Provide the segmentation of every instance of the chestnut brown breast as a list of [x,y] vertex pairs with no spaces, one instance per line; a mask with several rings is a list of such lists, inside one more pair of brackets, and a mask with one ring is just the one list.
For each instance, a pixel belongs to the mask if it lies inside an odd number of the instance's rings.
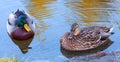
[[33,31],[29,32],[27,32],[22,28],[17,28],[11,33],[11,37],[14,39],[19,40],[26,40],[33,37],[34,35]]

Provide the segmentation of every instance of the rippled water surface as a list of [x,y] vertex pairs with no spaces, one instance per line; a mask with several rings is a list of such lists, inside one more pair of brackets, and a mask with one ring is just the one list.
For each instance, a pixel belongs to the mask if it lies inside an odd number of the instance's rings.
[[[81,27],[88,26],[98,25],[103,26],[109,26],[107,27],[113,26],[115,34],[111,36],[110,35],[110,39],[113,43],[107,48],[103,51],[109,52],[110,51],[120,51],[120,10],[120,1],[118,0],[13,0],[0,0],[0,22],[1,20],[0,27],[0,50],[0,57],[9,57],[16,56],[21,59],[26,61],[27,62],[63,62],[69,59],[68,58],[63,52],[61,52],[60,44],[59,44],[61,36],[66,32],[70,30],[70,28],[71,24],[75,22],[79,23]],[[6,22],[8,18],[8,16],[11,12],[17,10],[15,9],[19,9],[27,11],[32,17],[32,18],[36,24],[36,34],[33,40],[30,45],[32,48],[25,54],[22,53],[17,45],[15,45],[14,41],[13,43],[10,37],[8,36],[6,28]]]

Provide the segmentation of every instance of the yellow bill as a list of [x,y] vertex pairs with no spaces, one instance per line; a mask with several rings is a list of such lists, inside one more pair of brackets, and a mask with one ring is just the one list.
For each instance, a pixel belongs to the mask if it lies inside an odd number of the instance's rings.
[[31,28],[26,24],[24,24],[24,27],[27,32],[30,32],[31,30]]

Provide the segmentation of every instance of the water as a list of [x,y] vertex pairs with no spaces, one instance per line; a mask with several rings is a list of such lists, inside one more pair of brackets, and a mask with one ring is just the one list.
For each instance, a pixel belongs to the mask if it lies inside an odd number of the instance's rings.
[[[84,0],[48,0],[26,0],[18,0],[14,1],[10,0],[6,0],[2,1],[2,0],[0,2],[0,22],[1,20],[0,27],[0,46],[1,44],[0,51],[0,57],[9,57],[16,56],[21,59],[26,61],[27,62],[63,62],[69,59],[61,52],[61,51],[59,42],[62,35],[66,32],[70,30],[70,27],[72,23],[76,22],[80,24],[82,26],[80,27],[95,25],[113,26],[115,34],[110,37],[110,40],[114,42],[112,43],[114,44],[110,45],[107,49],[103,50],[107,52],[112,51],[120,51],[120,41],[119,43],[120,37],[120,17],[119,19],[120,13],[120,1],[118,0],[90,0],[92,1]],[[30,45],[32,48],[26,54],[22,54],[22,53],[18,47],[12,41],[8,35],[6,29],[6,22],[8,18],[8,16],[11,12],[16,10],[17,9],[22,9],[26,11],[31,15],[33,19],[36,24],[36,34],[31,44]]]

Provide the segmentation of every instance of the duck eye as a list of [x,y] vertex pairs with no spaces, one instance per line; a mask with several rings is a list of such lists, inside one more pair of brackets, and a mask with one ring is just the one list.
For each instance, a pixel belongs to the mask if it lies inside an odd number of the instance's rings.
[[77,27],[75,27],[70,30],[74,32],[75,31]]

